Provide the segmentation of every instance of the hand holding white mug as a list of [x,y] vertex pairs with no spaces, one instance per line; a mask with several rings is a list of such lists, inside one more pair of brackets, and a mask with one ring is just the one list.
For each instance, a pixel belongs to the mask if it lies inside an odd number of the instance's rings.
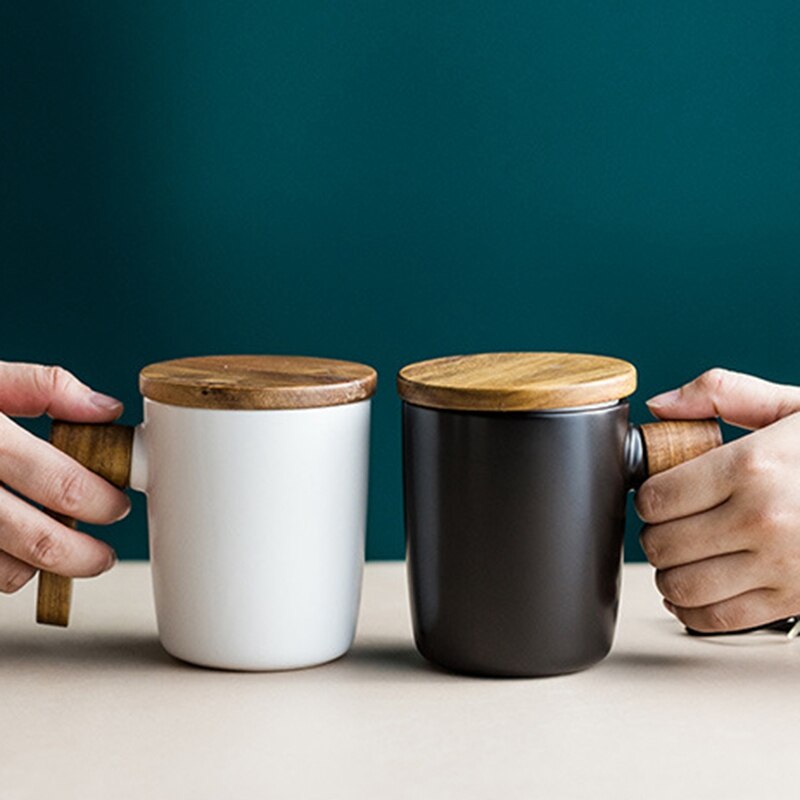
[[114,421],[123,411],[122,403],[108,396],[94,392],[67,371],[59,367],[0,362],[0,536],[0,592],[11,593],[22,587],[41,569],[72,577],[94,576],[111,568],[115,561],[114,552],[109,546],[88,535],[68,528],[28,502],[38,503],[48,509],[88,523],[107,524],[123,518],[130,511],[130,501],[125,494],[48,443],[30,433],[11,420],[12,416],[35,417],[44,414],[63,420],[92,423],[104,423]]
[[636,510],[647,524],[642,533],[641,544],[649,561],[657,568],[656,581],[667,609],[688,627],[707,633],[755,627],[800,612],[800,413],[800,388],[778,384],[721,369],[712,369],[682,388],[653,397],[647,405],[656,416],[671,419],[700,419],[714,416],[755,432],[648,479],[636,494]]

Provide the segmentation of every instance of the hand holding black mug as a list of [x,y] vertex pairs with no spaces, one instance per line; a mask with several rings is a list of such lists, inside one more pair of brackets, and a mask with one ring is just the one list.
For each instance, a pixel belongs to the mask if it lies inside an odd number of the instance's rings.
[[800,389],[725,370],[713,368],[682,388],[652,398],[647,405],[656,416],[677,419],[694,419],[711,416],[755,432],[647,481],[637,494],[636,505],[640,516],[648,523],[642,534],[642,546],[649,560],[657,568],[656,581],[668,608],[680,621],[696,631],[717,633],[751,628],[796,614],[800,608],[800,491],[797,484],[800,467]]
[[630,426],[627,398],[636,388],[636,368],[620,359],[560,353],[498,353],[437,359],[404,367],[397,378],[403,404],[405,513],[414,628],[418,650],[431,661],[458,672],[502,676],[535,676],[575,671],[601,660],[611,647],[617,613],[626,493],[652,475],[711,449],[722,442],[716,421],[667,422],[638,427]]

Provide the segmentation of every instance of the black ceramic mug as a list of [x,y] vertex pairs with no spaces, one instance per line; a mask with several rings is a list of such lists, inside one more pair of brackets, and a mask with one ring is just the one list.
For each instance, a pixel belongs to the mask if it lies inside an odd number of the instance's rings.
[[627,493],[650,475],[699,454],[722,442],[716,421],[666,422],[632,427],[626,397],[635,390],[636,373],[632,364],[607,357],[546,353],[498,353],[437,359],[404,367],[397,378],[402,399],[405,517],[412,612],[417,649],[429,660],[453,671],[490,676],[539,676],[577,671],[602,659],[611,647],[616,621]]

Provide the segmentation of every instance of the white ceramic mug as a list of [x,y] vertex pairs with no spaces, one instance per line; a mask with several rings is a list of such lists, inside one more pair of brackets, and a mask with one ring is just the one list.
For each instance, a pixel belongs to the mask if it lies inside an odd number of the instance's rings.
[[[144,422],[133,430],[130,449],[130,487],[147,494],[150,551],[159,636],[166,651],[179,658],[203,666],[248,670],[290,669],[321,664],[343,655],[353,642],[359,602],[366,522],[371,394],[374,390],[374,370],[371,386],[343,396],[364,398],[314,407],[272,408],[208,408],[174,405],[144,397]],[[55,423],[74,436],[112,427]],[[305,402],[321,402],[317,396]]]

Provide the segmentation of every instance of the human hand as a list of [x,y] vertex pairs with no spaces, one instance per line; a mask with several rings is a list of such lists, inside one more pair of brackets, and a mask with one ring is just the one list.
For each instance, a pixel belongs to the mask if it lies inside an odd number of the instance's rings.
[[11,593],[25,585],[39,569],[74,577],[94,576],[111,568],[115,561],[114,552],[109,546],[85,534],[69,528],[27,502],[32,500],[51,510],[89,523],[108,524],[124,517],[130,509],[130,502],[126,495],[48,443],[30,433],[11,420],[11,416],[35,417],[46,413],[57,419],[88,423],[107,423],[117,418],[123,410],[120,402],[108,396],[95,393],[63,368],[0,361],[0,592]]
[[647,479],[636,494],[637,512],[646,523],[640,541],[648,559],[656,568],[656,583],[668,610],[687,626],[702,632],[721,632],[758,626],[800,612],[800,413],[800,389],[725,370],[714,368],[680,389],[653,397],[647,404],[656,416],[667,419],[699,419],[717,416],[727,422],[756,432]]

